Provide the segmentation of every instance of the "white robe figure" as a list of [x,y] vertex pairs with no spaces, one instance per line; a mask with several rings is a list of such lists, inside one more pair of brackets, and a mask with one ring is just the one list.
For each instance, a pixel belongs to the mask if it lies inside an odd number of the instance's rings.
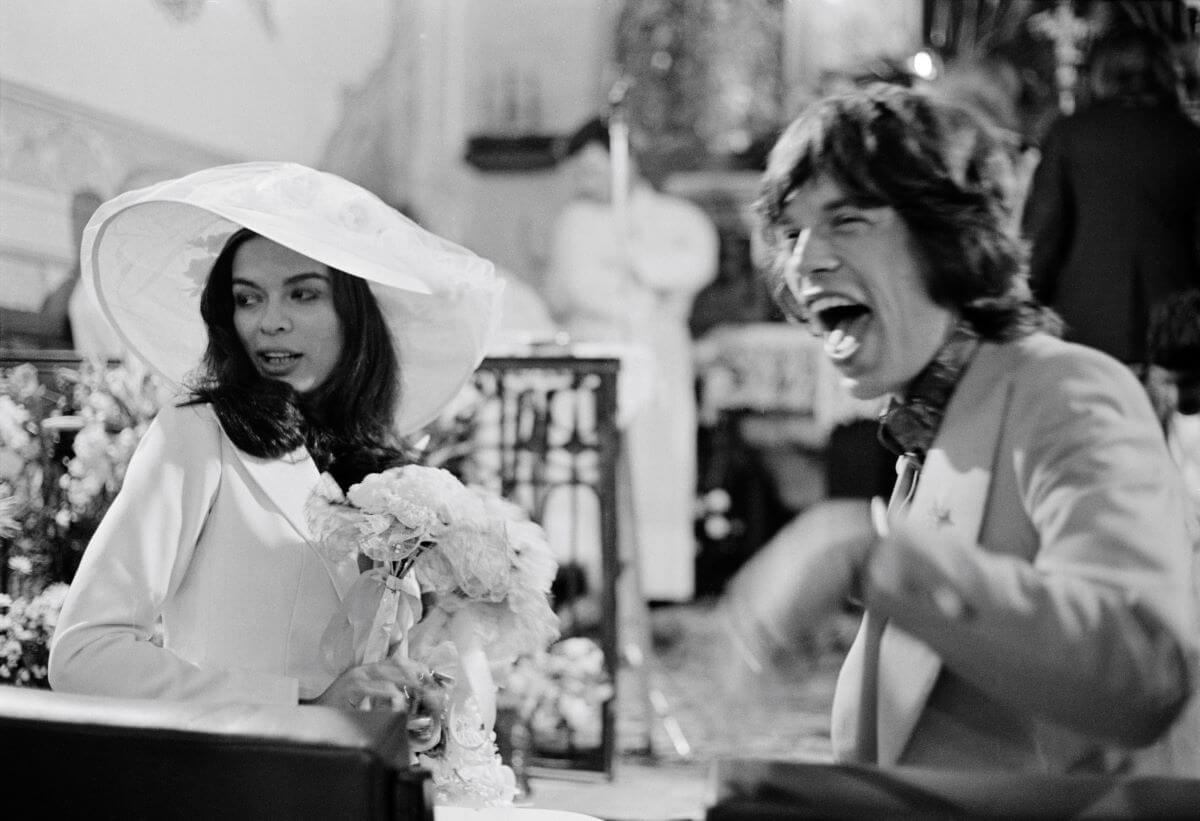
[[695,548],[693,514],[696,485],[696,411],[692,344],[686,321],[695,295],[716,276],[719,238],[712,222],[699,206],[637,183],[630,193],[628,251],[624,251],[611,206],[583,199],[570,202],[557,218],[546,280],[547,300],[573,341],[613,342],[645,348],[652,366],[619,379],[618,398],[632,491],[632,511],[621,510],[621,515],[632,517],[644,599],[681,602],[693,598]]

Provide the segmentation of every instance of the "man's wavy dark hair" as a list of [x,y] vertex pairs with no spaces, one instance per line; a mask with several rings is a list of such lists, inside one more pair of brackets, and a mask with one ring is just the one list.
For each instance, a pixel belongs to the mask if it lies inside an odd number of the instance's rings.
[[305,445],[321,470],[328,470],[344,489],[371,472],[409,460],[393,432],[394,413],[399,399],[399,367],[388,326],[366,281],[331,268],[331,296],[343,330],[343,350],[328,379],[314,390],[301,395],[284,382],[260,376],[238,335],[234,322],[233,262],[239,247],[258,234],[243,228],[232,235],[216,259],[201,298],[201,313],[209,335],[200,377],[189,403],[211,402],[224,430],[237,447],[252,455],[267,458],[279,457]]
[[927,263],[927,285],[933,301],[959,312],[983,339],[1005,340],[1039,330],[1061,332],[1057,316],[1037,302],[1029,291],[1024,264],[1024,249],[1018,237],[1013,216],[1016,194],[1012,149],[969,110],[897,85],[876,84],[818,101],[788,126],[771,151],[756,204],[760,239],[770,256],[769,275],[777,278],[791,251],[773,229],[782,223],[786,207],[796,189],[823,174],[865,207],[893,207],[906,223]]

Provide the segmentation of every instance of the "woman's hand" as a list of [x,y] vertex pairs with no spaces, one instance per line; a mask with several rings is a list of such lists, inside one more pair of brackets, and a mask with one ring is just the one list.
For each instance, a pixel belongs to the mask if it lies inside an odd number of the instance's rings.
[[338,676],[320,696],[306,703],[345,709],[388,709],[400,711],[409,709],[409,697],[420,690],[423,680],[429,677],[430,671],[419,663],[405,658],[394,658],[381,661],[350,667]]
[[381,661],[352,667],[343,672],[320,696],[306,703],[343,709],[383,709],[409,712],[408,732],[409,748],[412,753],[422,752],[436,746],[441,740],[443,720],[448,700],[448,685],[453,683],[453,679],[433,672],[426,666],[403,656],[398,656]]

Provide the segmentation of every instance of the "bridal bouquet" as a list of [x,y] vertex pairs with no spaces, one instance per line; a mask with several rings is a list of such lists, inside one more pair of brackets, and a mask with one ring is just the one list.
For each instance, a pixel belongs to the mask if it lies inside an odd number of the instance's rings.
[[305,508],[308,522],[327,558],[336,562],[369,559],[372,566],[361,574],[322,639],[322,650],[331,671],[403,655],[435,670],[434,681],[450,690],[418,746],[418,763],[431,770],[439,802],[473,806],[496,806],[512,803],[516,780],[499,759],[494,735],[496,676],[504,677],[522,655],[540,652],[558,637],[558,623],[547,596],[557,568],[543,531],[518,507],[489,492],[466,486],[445,469],[408,465],[368,475],[345,494],[327,474]]

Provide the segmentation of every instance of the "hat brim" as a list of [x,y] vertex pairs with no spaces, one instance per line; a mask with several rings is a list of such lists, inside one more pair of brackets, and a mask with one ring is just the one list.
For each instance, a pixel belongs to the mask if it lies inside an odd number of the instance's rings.
[[498,323],[503,281],[497,278],[492,263],[423,229],[362,188],[339,177],[294,164],[262,162],[221,166],[123,194],[99,207],[85,229],[81,245],[82,282],[128,349],[174,386],[183,386],[202,360],[208,334],[200,315],[199,300],[215,259],[232,234],[244,227],[324,264],[367,281],[389,327],[400,366],[400,399],[395,426],[398,435],[410,434],[432,421],[478,367]]

